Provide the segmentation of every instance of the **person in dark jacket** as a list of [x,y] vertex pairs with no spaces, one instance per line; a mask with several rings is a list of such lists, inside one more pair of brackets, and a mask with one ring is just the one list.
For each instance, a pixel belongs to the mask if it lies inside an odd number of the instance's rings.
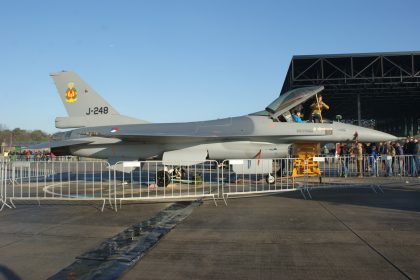
[[404,156],[403,148],[400,144],[400,143],[396,142],[394,148],[395,148],[395,152],[396,156],[394,157],[397,164],[398,170],[398,175],[403,175],[404,171],[404,159],[403,154]]
[[414,165],[413,168],[413,176],[419,176],[420,172],[420,146],[418,138],[413,141],[413,159],[415,167]]
[[340,151],[340,159],[341,171],[341,175],[342,177],[346,177],[348,176],[349,168],[350,152],[350,148],[348,144],[344,144],[344,142],[341,146]]
[[417,162],[415,154],[415,145],[414,138],[412,137],[410,137],[410,139],[408,143],[407,144],[406,153],[409,157],[408,161],[409,165],[409,171],[411,176],[417,176],[418,172],[417,171]]

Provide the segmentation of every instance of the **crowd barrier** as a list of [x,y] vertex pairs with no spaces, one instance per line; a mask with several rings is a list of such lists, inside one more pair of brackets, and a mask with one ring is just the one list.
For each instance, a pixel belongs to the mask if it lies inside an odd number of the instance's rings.
[[0,160],[7,161],[38,161],[42,162],[47,161],[61,161],[59,162],[66,161],[104,161],[100,159],[98,159],[85,157],[71,156],[52,156],[49,154],[27,154],[29,155],[21,154],[10,154],[6,157],[0,154]]
[[114,170],[114,184],[113,182],[115,204],[120,204],[124,201],[144,201],[151,200],[156,201],[163,200],[167,201],[172,200],[188,200],[209,197],[213,199],[216,205],[216,200],[219,196],[219,175],[216,161],[207,161],[197,164],[186,162],[181,162],[171,165],[163,165],[162,161],[135,161],[131,162],[120,162],[115,165]]
[[410,155],[396,156],[378,156],[376,157],[365,155],[360,158],[353,156],[327,157],[323,157],[324,159],[321,164],[322,169],[326,177],[332,177],[336,176],[341,177],[353,177],[357,176],[374,177],[408,177],[410,176],[415,177],[419,176],[419,157]]
[[283,158],[281,159],[243,159],[227,160],[223,161],[221,170],[222,196],[225,202],[229,197],[238,196],[248,196],[261,195],[271,193],[290,191],[295,191],[303,184],[293,177],[293,168],[296,158]]
[[2,168],[3,202],[3,206],[15,207],[14,202],[18,200],[33,200],[39,203],[43,200],[47,200],[54,201],[58,200],[67,201],[102,201],[102,210],[107,200],[112,204],[111,174],[109,164],[104,161],[7,161],[3,161]]
[[[131,201],[176,201],[209,198],[214,200],[215,204],[217,199],[223,198],[226,204],[229,197],[240,196],[252,196],[291,191],[300,191],[305,198],[310,195],[310,189],[367,184],[374,188],[377,177],[382,177],[388,181],[410,177],[419,178],[420,161],[418,156],[380,156],[376,157],[366,156],[360,158],[346,156],[344,157],[317,157],[305,159],[294,158],[225,160],[221,163],[211,160],[198,164],[183,162],[172,165],[165,165],[160,161],[146,161],[120,162],[111,166],[105,161],[22,161],[0,160],[0,204],[1,210],[5,207],[14,208],[16,201],[25,200],[40,202],[44,200],[61,201],[98,201],[102,203],[102,211],[107,203],[115,210],[124,202]],[[354,179],[359,176],[364,179]]]
[[35,201],[39,203],[44,200],[53,201],[102,201],[102,212],[107,202],[117,211],[117,205],[121,206],[123,201],[166,201],[195,200],[201,198],[212,198],[215,203],[219,195],[219,171],[216,161],[208,161],[198,164],[191,164],[187,162],[181,162],[175,165],[163,165],[161,161],[147,161],[119,162],[111,166],[104,161],[0,161],[0,207],[15,207],[15,201]]

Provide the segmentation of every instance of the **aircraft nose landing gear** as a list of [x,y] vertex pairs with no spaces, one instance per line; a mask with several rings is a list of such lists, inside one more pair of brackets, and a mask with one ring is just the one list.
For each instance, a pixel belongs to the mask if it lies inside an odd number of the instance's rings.
[[267,175],[266,175],[265,179],[268,184],[273,184],[275,181],[275,177],[273,175],[269,174]]
[[156,173],[156,183],[158,187],[164,187],[168,186],[171,180],[171,177],[167,171],[161,170]]

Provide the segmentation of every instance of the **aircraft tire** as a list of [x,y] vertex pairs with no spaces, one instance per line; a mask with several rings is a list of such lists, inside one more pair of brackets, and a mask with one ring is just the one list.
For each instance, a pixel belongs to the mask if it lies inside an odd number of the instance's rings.
[[168,172],[161,170],[162,171],[158,171],[156,175],[156,182],[159,188],[160,187],[165,187],[170,183],[171,179],[171,178]]
[[275,181],[275,177],[270,174],[266,175],[265,179],[268,184],[273,184]]

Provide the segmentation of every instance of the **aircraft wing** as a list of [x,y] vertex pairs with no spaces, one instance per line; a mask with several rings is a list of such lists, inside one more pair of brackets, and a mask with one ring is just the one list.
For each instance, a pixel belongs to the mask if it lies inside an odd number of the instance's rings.
[[174,144],[181,143],[185,144],[192,143],[211,143],[217,141],[250,141],[256,137],[248,136],[231,136],[209,135],[192,135],[166,134],[146,134],[136,133],[134,134],[121,134],[115,135],[101,134],[97,134],[97,136],[110,139],[117,139],[121,141],[128,142],[133,142],[146,144],[147,143],[165,144],[169,143]]
[[83,144],[87,144],[95,142],[95,138],[82,138],[80,139],[72,139],[56,141],[50,141],[37,144],[29,146],[30,149],[41,149],[50,148],[65,147],[70,146]]

